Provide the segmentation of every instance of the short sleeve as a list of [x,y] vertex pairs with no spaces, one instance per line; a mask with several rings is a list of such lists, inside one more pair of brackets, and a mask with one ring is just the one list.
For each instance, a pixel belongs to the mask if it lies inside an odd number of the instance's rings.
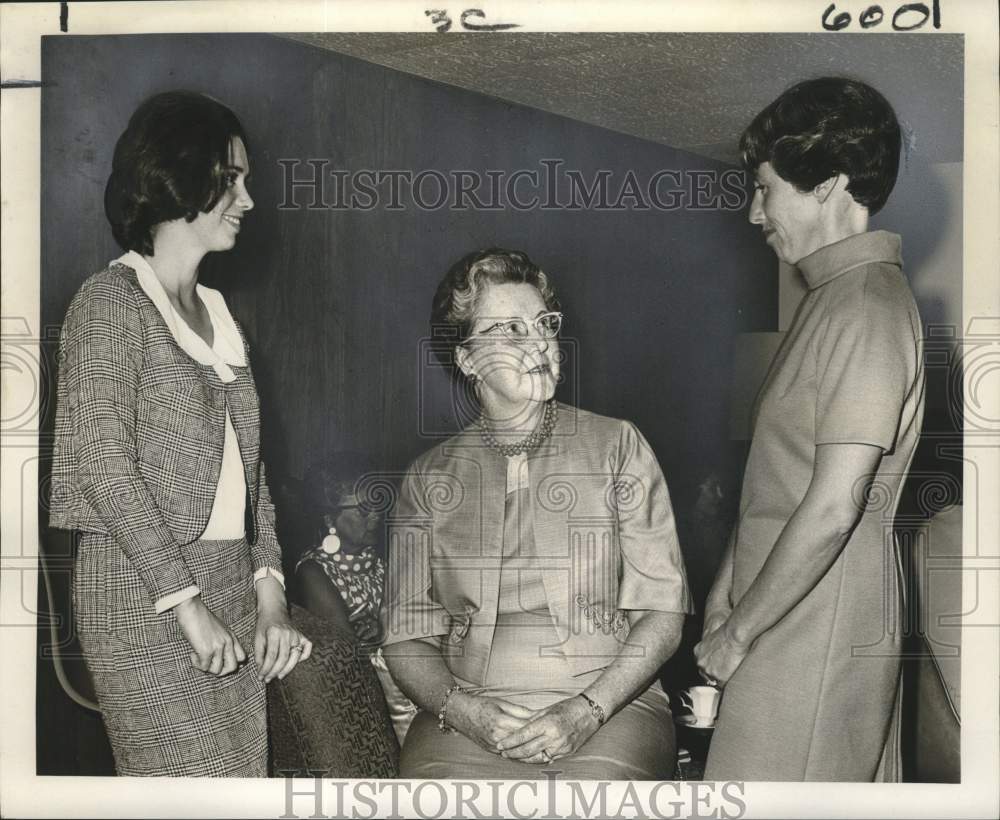
[[817,345],[817,389],[815,427],[815,444],[848,443],[871,444],[887,452],[894,448],[904,403],[917,373],[918,344],[908,306],[899,293],[889,287],[874,274],[869,274],[863,291],[858,291],[858,299],[846,300],[830,312],[826,329]]
[[622,560],[617,604],[619,609],[693,613],[693,607],[667,485],[655,456],[646,440],[634,425],[626,421],[622,426],[619,448],[619,460],[615,475],[615,490]]
[[410,467],[402,483],[398,500],[388,520],[388,559],[384,605],[381,614],[384,645],[425,638],[447,635],[450,629],[451,619],[446,609],[433,598],[431,565],[432,543],[432,518],[424,503],[422,483],[415,467]]

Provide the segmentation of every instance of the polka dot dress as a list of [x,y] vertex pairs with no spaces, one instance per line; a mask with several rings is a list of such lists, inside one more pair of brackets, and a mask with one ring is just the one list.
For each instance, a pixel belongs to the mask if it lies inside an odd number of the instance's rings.
[[385,571],[384,561],[375,553],[374,548],[369,546],[356,553],[348,553],[343,550],[332,554],[319,547],[304,553],[298,565],[310,560],[318,563],[338,590],[348,609],[350,622],[359,636],[364,638],[377,633],[379,612],[381,606]]

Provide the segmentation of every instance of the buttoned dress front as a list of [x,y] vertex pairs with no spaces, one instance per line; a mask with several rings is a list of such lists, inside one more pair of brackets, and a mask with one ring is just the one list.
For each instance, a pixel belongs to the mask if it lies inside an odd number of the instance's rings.
[[854,499],[865,508],[844,549],[820,581],[785,617],[758,638],[726,686],[706,767],[707,780],[833,781],[897,780],[901,589],[892,526],[900,491],[919,437],[924,397],[921,326],[915,302],[902,272],[899,236],[878,230],[846,238],[806,256],[798,265],[809,288],[775,357],[758,398],[752,443],[744,476],[734,553],[733,600],[737,603],[757,577],[782,531],[802,500],[812,478],[817,444],[859,443],[877,446],[883,454],[868,497]]
[[[246,344],[220,293],[197,286],[213,322],[214,344],[210,349],[176,316],[144,258],[132,252],[84,282],[67,314],[62,337],[50,525],[81,531],[73,579],[75,621],[120,775],[266,776],[267,755],[266,701],[253,654],[256,613],[255,580],[271,573],[283,584],[271,505],[259,457],[259,402],[246,358]],[[235,672],[220,678],[196,669],[172,607],[195,594],[235,634],[249,657]]]

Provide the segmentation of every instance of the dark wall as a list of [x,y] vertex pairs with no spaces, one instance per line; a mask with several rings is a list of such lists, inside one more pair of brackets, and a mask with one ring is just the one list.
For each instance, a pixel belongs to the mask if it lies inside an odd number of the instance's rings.
[[[235,251],[206,259],[202,280],[221,289],[250,336],[264,411],[265,454],[274,475],[299,478],[311,457],[331,448],[368,450],[389,470],[399,470],[433,442],[428,433],[455,429],[447,379],[420,359],[432,290],[450,263],[469,250],[496,244],[524,249],[551,275],[563,301],[571,371],[559,395],[586,409],[632,419],[649,438],[668,478],[685,537],[699,484],[713,472],[728,489],[738,482],[741,457],[727,438],[734,334],[776,327],[776,264],[743,211],[693,210],[422,210],[406,198],[404,210],[278,209],[284,193],[280,159],[329,159],[331,169],[366,169],[542,171],[540,159],[559,159],[588,178],[599,169],[611,170],[614,191],[630,169],[644,182],[657,171],[724,170],[718,162],[266,35],[156,35],[136,37],[43,37],[42,152],[42,326],[56,327],[82,280],[120,254],[103,217],[102,196],[115,141],[138,103],[153,92],[182,87],[206,91],[234,108],[249,133],[256,209],[246,221]],[[697,598],[703,593],[721,547],[683,538]],[[40,708],[39,727],[52,716]]]

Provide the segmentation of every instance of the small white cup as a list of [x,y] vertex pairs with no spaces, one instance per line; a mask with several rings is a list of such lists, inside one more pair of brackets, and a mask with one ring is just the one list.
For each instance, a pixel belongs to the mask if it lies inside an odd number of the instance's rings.
[[682,704],[690,710],[695,720],[695,726],[704,727],[712,726],[716,719],[721,693],[719,689],[712,686],[701,685],[692,687],[680,693]]

